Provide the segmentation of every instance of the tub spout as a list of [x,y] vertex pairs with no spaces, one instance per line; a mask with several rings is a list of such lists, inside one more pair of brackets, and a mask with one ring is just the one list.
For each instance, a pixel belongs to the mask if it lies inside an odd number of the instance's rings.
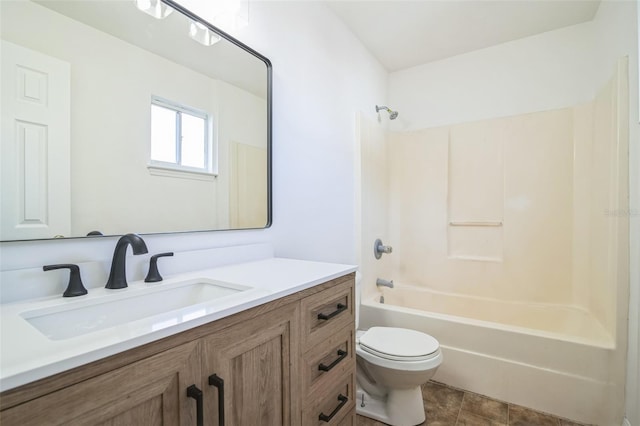
[[394,285],[393,280],[387,280],[379,278],[376,281],[376,285],[379,287],[385,287],[394,288]]

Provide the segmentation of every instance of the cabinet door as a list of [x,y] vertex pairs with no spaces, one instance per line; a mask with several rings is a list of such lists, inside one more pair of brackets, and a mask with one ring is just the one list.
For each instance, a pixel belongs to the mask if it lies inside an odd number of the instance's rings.
[[198,342],[191,342],[93,378],[6,410],[0,413],[0,422],[3,426],[18,425],[103,425],[107,426],[186,425],[197,425],[196,400],[187,397],[187,387],[194,384],[201,390],[201,354]]
[[220,387],[208,386],[205,395],[205,407],[214,407],[206,413],[212,425],[241,426],[255,425],[268,426],[299,425],[299,402],[295,373],[297,369],[299,331],[297,328],[298,304],[294,303],[225,329],[203,340],[204,372],[206,376],[214,375],[224,381],[224,422],[220,422],[220,409],[218,402],[221,392]]

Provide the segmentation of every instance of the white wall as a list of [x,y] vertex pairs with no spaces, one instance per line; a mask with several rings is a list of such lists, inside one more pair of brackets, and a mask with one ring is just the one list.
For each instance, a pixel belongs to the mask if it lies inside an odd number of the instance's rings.
[[[266,149],[266,141],[265,134],[267,130],[266,100],[238,88],[223,81],[217,81],[217,95],[220,100],[217,112],[219,122],[223,122],[225,126],[217,126],[217,130],[218,152],[218,168],[219,174],[216,180],[218,184],[217,192],[218,200],[226,200],[217,204],[218,228],[229,228],[230,202],[233,195],[230,186],[231,167],[230,162],[230,142],[237,142]],[[265,209],[262,223],[266,223],[266,207]],[[248,123],[245,117],[252,118],[254,122]]]
[[[267,230],[165,235],[153,235],[145,238],[150,251],[184,250],[235,245],[253,242],[273,242],[279,256],[349,263],[355,263],[354,156],[355,111],[366,111],[372,121],[375,117],[374,104],[385,101],[387,72],[321,2],[254,2],[251,9],[250,25],[237,37],[272,60],[274,73],[273,148],[273,227]],[[0,245],[0,270],[35,267],[47,264],[111,259],[115,238],[101,240],[82,240],[6,243]]]
[[[589,72],[594,61],[592,23],[584,23],[460,55],[390,74],[389,83],[389,104],[400,113],[398,119],[392,123],[391,130],[405,131],[445,125],[568,107],[594,99],[596,88],[604,84],[606,77],[601,80],[601,85],[594,86],[592,77]],[[609,77],[615,60],[609,64]]]
[[374,106],[386,99],[387,72],[328,9],[324,4],[316,2],[285,2],[256,2],[251,4],[251,34],[241,34],[241,38],[271,59],[274,67],[274,218],[273,230],[277,253],[281,256],[356,263],[354,161],[356,122],[356,111],[364,111],[363,115],[373,121],[376,117]]
[[605,68],[616,58],[625,55],[629,55],[629,196],[629,210],[620,214],[629,214],[629,231],[630,241],[629,262],[630,266],[629,313],[626,401],[626,416],[632,426],[640,426],[640,363],[640,321],[639,317],[640,301],[640,132],[638,102],[638,27],[639,21],[637,1],[610,1],[603,1],[593,22],[597,47],[597,65],[593,69],[598,78],[604,78]]

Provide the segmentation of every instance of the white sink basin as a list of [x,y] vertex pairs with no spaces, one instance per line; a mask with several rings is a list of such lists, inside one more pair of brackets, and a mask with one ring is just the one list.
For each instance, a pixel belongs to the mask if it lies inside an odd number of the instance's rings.
[[120,325],[128,324],[153,331],[193,319],[208,313],[212,310],[211,302],[228,300],[231,296],[253,289],[245,286],[201,278],[175,283],[124,289],[91,300],[77,301],[68,299],[70,303],[59,306],[23,312],[21,316],[41,333],[52,340],[62,340]]

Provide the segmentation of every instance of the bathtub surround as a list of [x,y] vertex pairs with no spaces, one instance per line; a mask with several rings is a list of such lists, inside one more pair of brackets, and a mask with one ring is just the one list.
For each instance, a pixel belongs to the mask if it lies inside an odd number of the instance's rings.
[[389,237],[396,249],[390,258],[394,272],[390,277],[438,291],[506,301],[582,306],[600,322],[611,336],[615,336],[616,293],[608,284],[616,279],[618,252],[616,226],[625,227],[629,219],[608,213],[625,204],[626,184],[626,135],[616,136],[625,125],[614,122],[619,115],[626,119],[627,63],[625,59],[614,77],[600,92],[595,101],[574,107],[416,131],[390,134],[387,146],[389,178]]

